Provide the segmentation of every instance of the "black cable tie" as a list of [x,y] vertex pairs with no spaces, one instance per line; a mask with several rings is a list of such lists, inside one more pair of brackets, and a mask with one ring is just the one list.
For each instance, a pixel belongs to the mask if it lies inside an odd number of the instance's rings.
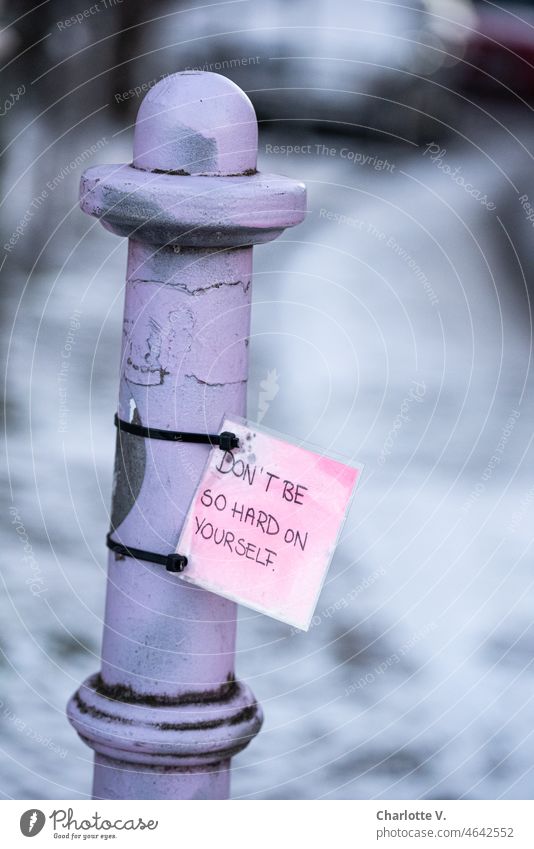
[[173,431],[156,428],[150,428],[140,425],[122,420],[115,413],[114,420],[115,426],[120,430],[138,436],[151,439],[158,439],[176,442],[187,442],[201,444],[208,444],[214,446],[218,446],[225,451],[230,451],[239,446],[239,442],[238,438],[234,433],[225,431],[220,434],[205,434],[180,431]]
[[112,538],[111,533],[107,533],[106,542],[108,548],[117,554],[127,557],[150,562],[165,566],[166,570],[173,573],[179,573],[184,571],[188,562],[187,556],[176,553],[172,553],[167,555],[147,551],[123,545]]

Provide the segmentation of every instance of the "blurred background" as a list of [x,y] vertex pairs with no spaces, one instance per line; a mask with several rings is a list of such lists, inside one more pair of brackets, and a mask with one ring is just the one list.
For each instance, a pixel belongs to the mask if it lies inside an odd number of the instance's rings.
[[3,798],[84,798],[90,795],[92,753],[80,742],[64,717],[64,705],[81,680],[98,668],[105,585],[105,533],[108,528],[126,245],[77,209],[81,171],[95,163],[131,161],[132,124],[143,95],[164,75],[191,67],[221,73],[236,81],[253,100],[260,124],[259,167],[306,181],[310,210],[306,223],[256,251],[248,417],[366,464],[365,471],[308,635],[241,608],[237,668],[262,703],[267,717],[262,734],[234,761],[233,796],[242,798],[531,798],[534,792],[533,451],[532,320],[534,196],[534,6],[451,0],[232,0],[210,4],[130,0],[21,0],[0,5],[1,310],[6,440],[3,496],[0,727]]

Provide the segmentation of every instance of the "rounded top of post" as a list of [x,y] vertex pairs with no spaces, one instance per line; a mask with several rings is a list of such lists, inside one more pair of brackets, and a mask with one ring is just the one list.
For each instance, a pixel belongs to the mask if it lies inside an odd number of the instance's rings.
[[152,87],[143,100],[138,113],[135,128],[133,166],[141,170],[184,175],[248,175],[256,171],[258,134],[255,111],[247,95],[232,81],[218,74],[198,71],[184,71],[165,77]]

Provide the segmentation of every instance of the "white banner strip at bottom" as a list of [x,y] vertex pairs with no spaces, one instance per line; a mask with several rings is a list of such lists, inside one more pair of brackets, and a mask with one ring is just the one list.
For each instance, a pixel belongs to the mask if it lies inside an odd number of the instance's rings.
[[2,845],[9,848],[28,845],[29,838],[35,837],[35,847],[58,846],[68,841],[85,845],[144,846],[166,845],[232,848],[250,845],[256,849],[270,849],[274,846],[304,846],[308,849],[330,846],[366,849],[371,846],[446,849],[450,847],[507,847],[511,849],[531,849],[534,845],[534,803],[530,801],[320,801],[259,801],[255,800],[223,801],[112,801],[6,800],[1,802],[2,826]]

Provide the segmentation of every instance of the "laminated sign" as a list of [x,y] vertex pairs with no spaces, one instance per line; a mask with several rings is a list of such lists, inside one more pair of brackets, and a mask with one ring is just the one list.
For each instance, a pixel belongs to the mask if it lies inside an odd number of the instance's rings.
[[189,560],[182,579],[304,630],[308,629],[361,469],[293,444],[252,423],[228,416],[220,429],[236,433],[240,446],[228,452],[214,447],[188,513],[177,548]]

